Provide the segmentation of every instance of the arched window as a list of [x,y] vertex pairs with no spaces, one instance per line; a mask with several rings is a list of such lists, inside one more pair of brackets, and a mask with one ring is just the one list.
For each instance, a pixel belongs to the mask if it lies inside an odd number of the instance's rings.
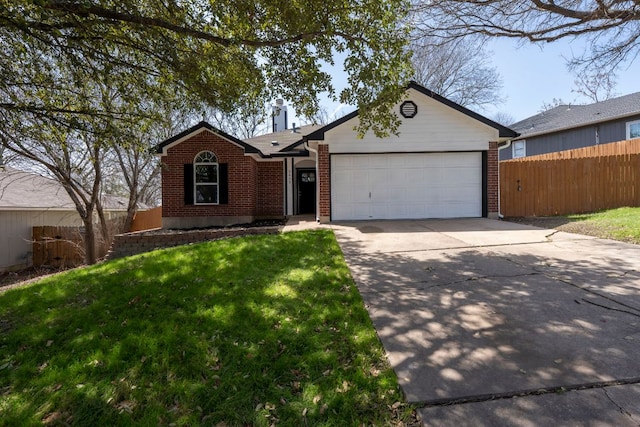
[[194,158],[194,200],[195,204],[219,204],[219,175],[218,160],[214,153],[207,151],[202,151]]

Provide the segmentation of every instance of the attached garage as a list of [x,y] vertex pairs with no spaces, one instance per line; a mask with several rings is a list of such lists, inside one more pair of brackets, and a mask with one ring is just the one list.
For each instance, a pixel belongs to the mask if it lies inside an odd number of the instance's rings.
[[400,219],[472,217],[481,217],[483,213],[483,179],[482,152],[446,152],[444,153],[389,153],[367,154],[335,154],[331,156],[331,220]]
[[413,82],[408,85],[405,98],[393,109],[400,122],[396,133],[380,138],[370,131],[358,135],[359,113],[355,111],[305,136],[302,141],[285,148],[290,149],[301,145],[316,157],[317,185],[317,219],[321,222],[353,220],[494,217],[499,215],[498,196],[498,146],[516,137],[517,133],[491,120],[465,108]]

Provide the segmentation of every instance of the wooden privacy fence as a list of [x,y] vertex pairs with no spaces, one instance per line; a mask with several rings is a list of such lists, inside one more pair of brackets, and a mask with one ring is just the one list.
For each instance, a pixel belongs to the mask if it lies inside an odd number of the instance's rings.
[[500,162],[500,208],[502,215],[510,217],[533,216],[549,216],[588,212],[625,206],[640,206],[640,138],[628,141],[606,144]]
[[[33,265],[37,267],[44,265],[60,268],[75,267],[85,263],[84,228],[76,226],[37,226],[32,228]],[[102,236],[98,224],[94,224],[95,236],[95,246],[97,259],[105,257],[111,245],[114,235],[121,233],[124,220],[124,216],[119,216],[106,220],[108,236]]]
[[74,267],[84,263],[84,256],[83,235],[80,227],[42,226],[33,227],[33,265],[36,267],[46,265],[58,268]]
[[159,228],[163,227],[162,226],[162,207],[156,207],[145,211],[141,211],[136,213],[131,226],[129,232],[141,231]]

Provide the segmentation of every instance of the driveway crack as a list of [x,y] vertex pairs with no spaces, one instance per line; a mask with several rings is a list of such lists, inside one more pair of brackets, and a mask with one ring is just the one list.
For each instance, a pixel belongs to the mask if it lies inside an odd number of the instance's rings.
[[[635,316],[640,318],[640,309],[631,305],[627,304],[607,295],[602,294],[586,287],[575,283],[560,276],[548,273],[536,266],[529,266],[537,273],[549,278],[574,287],[582,291],[606,300],[631,310],[633,311],[615,308],[596,303],[582,297],[581,300],[592,305],[611,310],[621,312]],[[521,267],[528,267],[509,258],[504,258],[508,261]],[[634,271],[627,271],[621,276],[623,276]]]
[[606,388],[603,388],[603,391],[608,400],[617,407],[620,413],[627,416],[633,420],[635,421],[633,415],[622,406],[619,404],[611,397]]
[[547,235],[545,235],[545,237],[548,241],[552,241],[551,240],[550,238],[561,231],[558,230],[554,230],[554,231]]
[[615,308],[596,303],[585,298],[581,298],[581,300],[589,304],[603,308],[614,311],[616,311],[629,314],[640,318],[640,314],[629,311],[628,310],[620,309]]
[[[631,378],[599,382],[547,387],[525,390],[461,397],[434,399],[416,403],[423,408],[441,406],[447,406],[471,403],[475,403],[506,399],[510,399],[516,397],[534,396],[541,395],[593,389],[603,389],[614,386],[629,385],[640,384],[640,377],[633,377]],[[617,404],[607,395],[612,402],[620,409],[625,410]]]

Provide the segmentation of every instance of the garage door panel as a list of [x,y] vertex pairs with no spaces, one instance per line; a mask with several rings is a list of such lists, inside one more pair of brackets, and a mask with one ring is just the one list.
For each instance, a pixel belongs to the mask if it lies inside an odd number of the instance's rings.
[[476,217],[481,216],[482,172],[481,153],[431,153],[344,155],[332,155],[332,218],[336,220],[359,219],[378,219]]
[[334,181],[342,183],[342,185],[331,188],[338,200],[351,200],[351,202],[369,202],[368,191],[364,191],[369,185],[369,171],[359,171],[347,170],[345,171],[336,171]]
[[333,215],[337,220],[337,218],[357,220],[362,220],[371,219],[371,205],[368,201],[367,203],[350,203],[342,204],[333,209]]

